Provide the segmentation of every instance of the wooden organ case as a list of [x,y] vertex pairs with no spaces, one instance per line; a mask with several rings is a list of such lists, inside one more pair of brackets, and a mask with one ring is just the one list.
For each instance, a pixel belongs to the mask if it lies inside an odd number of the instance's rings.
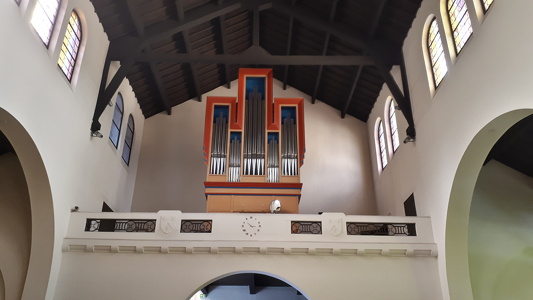
[[281,213],[298,213],[298,206],[301,194],[300,169],[303,163],[305,147],[303,98],[273,98],[273,81],[271,69],[239,69],[238,97],[207,97],[204,138],[204,158],[207,165],[207,179],[205,183],[205,190],[207,201],[207,212],[247,212],[264,213],[270,212],[270,203],[277,198],[281,203]]

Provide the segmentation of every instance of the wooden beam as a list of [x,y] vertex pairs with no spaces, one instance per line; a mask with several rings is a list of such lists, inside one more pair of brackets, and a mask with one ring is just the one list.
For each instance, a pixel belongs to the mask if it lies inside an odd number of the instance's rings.
[[337,65],[345,66],[356,65],[375,65],[376,61],[373,57],[360,55],[332,56],[310,55],[272,55],[261,48],[251,47],[241,54],[236,55],[228,54],[215,55],[207,54],[193,54],[189,53],[185,54],[181,53],[169,54],[140,54],[134,57],[134,60],[138,62],[164,62],[187,63],[220,64],[224,63],[241,65],[253,64],[268,65]]
[[[346,115],[353,99],[353,96],[358,85],[364,66],[358,66],[351,89],[346,101],[343,109],[341,112],[341,118],[345,118]],[[379,25],[384,8],[387,0],[382,0],[379,4],[378,8],[374,17],[374,20],[372,24],[368,33],[369,38],[372,38],[375,34]],[[364,54],[367,54],[366,50]]]
[[[289,31],[287,40],[286,55],[287,56],[289,56],[291,52],[292,44],[292,39],[294,23],[294,18],[290,16],[289,21]],[[289,65],[285,65],[284,70],[283,85],[283,89],[286,90],[288,77],[289,67]]]
[[341,113],[341,118],[345,118],[346,115],[353,98],[353,96],[357,87],[364,66],[359,66],[357,69],[349,94],[345,103],[345,105]]
[[[228,49],[226,36],[227,34],[225,22],[225,16],[221,16],[219,17],[220,29],[220,33],[222,48],[222,54],[226,54]],[[225,63],[223,64],[226,83],[227,89],[231,88],[231,80],[229,72],[229,68],[228,64]]]
[[165,20],[145,28],[143,37],[124,37],[113,40],[110,44],[110,51],[109,60],[121,60],[133,54],[141,52],[146,46],[165,38],[171,37],[178,33],[214,19],[241,8],[242,4],[241,0],[226,0],[222,5],[211,4],[207,4],[195,9],[190,10],[184,18],[185,19],[179,21],[170,19]]
[[[190,62],[189,65],[191,72],[194,86],[198,101],[201,102],[202,98],[201,88],[199,82],[198,73],[194,62]],[[185,47],[188,54],[192,53],[192,48],[190,40],[189,31],[185,30],[181,32]],[[178,16],[178,20],[181,21],[185,19],[185,14],[183,6],[183,1],[177,0],[175,2]]]
[[[324,32],[328,32],[332,35],[367,52],[371,56],[381,56],[380,58],[388,65],[398,64],[398,55],[391,55],[399,52],[400,47],[384,40],[378,40],[370,39],[364,35],[355,33],[345,29],[335,24],[325,21],[319,19],[314,16],[299,9],[286,4],[281,0],[273,0],[273,8],[279,11],[304,23],[311,28]],[[386,49],[379,52],[375,50],[383,48],[382,47]]]
[[[315,104],[321,79],[324,66],[320,64],[313,92],[311,99],[312,104]],[[335,0],[332,4],[330,10],[329,17],[329,21],[331,24],[334,20],[336,13],[338,2],[338,0]],[[326,35],[322,51],[322,54],[324,57],[327,53],[327,49],[328,49],[331,36],[331,32],[326,32]]]
[[[172,112],[172,107],[161,76],[157,67],[155,63],[149,61],[149,67],[157,87],[161,102],[166,111],[169,116]],[[132,1],[127,1],[126,3],[130,17],[134,24],[138,35],[142,38],[144,35],[144,25],[137,9],[138,0],[134,0]],[[149,44],[146,49],[145,48],[146,52],[150,52],[153,50]]]

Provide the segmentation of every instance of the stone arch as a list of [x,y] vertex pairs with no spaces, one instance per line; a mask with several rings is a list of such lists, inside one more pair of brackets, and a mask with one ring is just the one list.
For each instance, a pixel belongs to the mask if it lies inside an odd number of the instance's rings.
[[23,170],[27,185],[30,198],[31,216],[31,243],[30,258],[28,268],[22,299],[45,299],[51,268],[54,244],[54,217],[52,196],[50,185],[44,163],[40,154],[30,135],[15,117],[2,108],[0,108],[0,129],[10,142],[17,155]]
[[494,145],[508,129],[522,119],[533,113],[532,109],[521,109],[505,113],[495,118],[481,129],[474,137],[468,146],[458,166],[453,182],[447,212],[445,242],[446,268],[450,299],[459,299],[468,300],[473,298],[468,260],[468,228],[472,198],[477,179],[486,157]]

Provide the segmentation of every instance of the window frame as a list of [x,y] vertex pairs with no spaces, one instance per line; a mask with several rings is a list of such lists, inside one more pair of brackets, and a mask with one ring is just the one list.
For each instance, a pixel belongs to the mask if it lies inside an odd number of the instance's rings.
[[[480,0],[482,8],[483,8],[483,12],[486,14],[491,7],[494,1],[494,0]],[[488,2],[490,1],[490,3],[487,4],[487,2]]]
[[[467,5],[465,0],[446,0],[446,8],[447,12],[448,22],[450,28],[455,52],[457,56],[460,53],[472,35],[473,31],[472,25]],[[458,11],[463,15],[457,15],[458,20],[454,29],[454,22],[457,18],[453,12]],[[464,31],[465,29],[467,33],[463,35]],[[463,6],[459,7],[462,2]],[[464,19],[466,23],[462,23]],[[469,35],[465,38],[463,38],[467,35]]]
[[[130,114],[128,120],[126,131],[126,135],[125,135],[123,148],[122,155],[121,155],[124,162],[129,166],[133,144],[135,127],[134,122],[134,120],[132,114]],[[126,149],[128,149],[128,150],[126,154]],[[127,159],[125,156],[127,154]]]
[[[121,129],[121,127],[124,117],[124,102],[121,93],[118,93],[115,102],[115,106],[112,119],[110,132],[109,134],[109,138],[112,143],[115,147],[117,150],[120,139]],[[117,133],[116,138],[116,140],[113,140],[112,136],[113,128],[116,128]],[[115,117],[118,109],[120,116],[120,121],[117,120],[118,124],[115,121]]]
[[[41,0],[36,0],[35,4],[30,21],[30,23],[43,43],[48,50],[52,37],[54,31],[56,26],[60,8],[62,3],[61,0],[54,0],[54,3],[57,3],[57,7],[55,8],[55,12],[53,16],[53,21],[47,13],[43,5]],[[39,6],[46,18],[47,17],[51,24],[48,30],[48,35],[45,41],[41,35],[41,30],[37,28],[36,23],[35,25],[36,20],[34,19],[34,15],[38,7]]]
[[[426,45],[427,55],[429,59],[429,68],[431,72],[431,76],[435,92],[440,85],[447,74],[448,70],[445,51],[444,50],[444,45],[442,41],[442,36],[440,33],[439,25],[436,16],[433,16],[428,24],[428,29],[425,38]],[[437,40],[437,36],[440,42],[440,46],[441,50],[439,55],[433,56],[431,49],[432,42]],[[435,67],[439,62],[440,60],[443,64],[439,67],[445,66],[445,70],[441,78],[438,80]],[[433,28],[436,28],[435,38],[430,42],[431,33]],[[442,61],[438,58],[442,57]]]
[[378,168],[380,172],[384,170],[388,163],[387,151],[385,139],[385,135],[382,118],[378,118],[376,121],[374,136],[375,135],[376,152]]
[[389,97],[388,104],[385,108],[385,113],[387,120],[386,124],[388,133],[388,138],[390,142],[392,154],[396,152],[400,144],[399,139],[398,126],[396,116],[396,107],[394,99],[391,97]]
[[[78,59],[82,45],[83,35],[83,29],[81,19],[79,13],[74,9],[71,13],[69,17],[69,21],[66,29],[58,60],[58,65],[62,72],[70,83],[72,81],[77,64]],[[72,22],[77,26],[78,30],[74,30]],[[69,31],[72,34],[69,39]],[[68,45],[66,44],[68,41]]]

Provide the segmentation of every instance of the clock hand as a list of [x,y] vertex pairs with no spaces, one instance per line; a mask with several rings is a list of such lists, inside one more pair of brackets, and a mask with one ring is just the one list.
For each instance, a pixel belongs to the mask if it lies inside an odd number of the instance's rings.
[[247,222],[247,224],[251,227],[256,227],[254,226]]

